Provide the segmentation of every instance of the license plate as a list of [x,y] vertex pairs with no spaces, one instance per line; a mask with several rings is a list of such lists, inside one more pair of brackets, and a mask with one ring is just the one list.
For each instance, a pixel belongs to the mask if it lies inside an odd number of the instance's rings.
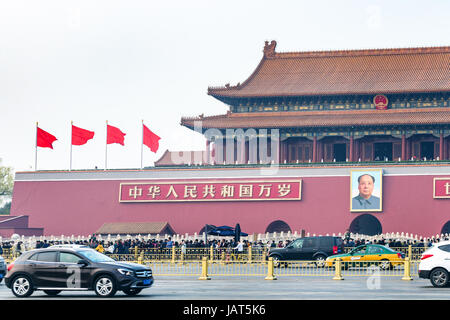
[[1,279],[5,276],[3,274],[0,274],[0,279]]
[[143,280],[143,285],[149,285],[150,283],[150,279],[145,279],[147,280]]

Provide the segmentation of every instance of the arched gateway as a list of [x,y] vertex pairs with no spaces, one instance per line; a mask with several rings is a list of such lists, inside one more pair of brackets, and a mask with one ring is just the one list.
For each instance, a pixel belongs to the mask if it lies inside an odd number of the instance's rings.
[[276,220],[269,224],[265,232],[270,232],[268,233],[277,232],[287,232],[291,231],[291,229],[289,225],[283,221],[280,220]]
[[447,221],[444,225],[441,230],[441,234],[450,234],[450,221]]
[[383,233],[382,232],[382,228],[381,224],[377,218],[370,214],[362,214],[354,219],[351,224],[349,229],[351,233],[355,233],[367,235],[371,236],[379,234]]

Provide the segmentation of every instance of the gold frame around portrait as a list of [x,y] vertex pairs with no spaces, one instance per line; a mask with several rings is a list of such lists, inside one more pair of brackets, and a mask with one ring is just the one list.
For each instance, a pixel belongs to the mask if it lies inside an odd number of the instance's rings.
[[[349,206],[350,208],[350,212],[382,212],[383,210],[383,169],[353,169],[355,170],[350,170],[350,186],[349,190],[350,196],[350,202]],[[380,208],[378,209],[353,209],[352,206],[353,191],[352,187],[354,180],[354,173],[359,173],[365,172],[363,173],[369,173],[369,174],[373,172],[375,177],[376,181],[379,180],[380,192]]]
[[[302,200],[302,179],[266,180],[251,179],[241,180],[211,179],[213,180],[198,180],[200,181],[192,180],[164,181],[157,180],[157,182],[152,181],[148,181],[144,182],[143,181],[120,183],[119,190],[119,203],[160,203],[183,202],[223,202],[232,201],[236,202],[255,201],[297,201]],[[298,197],[292,198],[284,198],[278,199],[274,198],[266,199],[252,199],[248,198],[238,199],[191,199],[169,200],[121,200],[122,190],[122,185],[156,184],[192,184],[195,183],[201,184],[206,183],[299,183],[299,193]]]

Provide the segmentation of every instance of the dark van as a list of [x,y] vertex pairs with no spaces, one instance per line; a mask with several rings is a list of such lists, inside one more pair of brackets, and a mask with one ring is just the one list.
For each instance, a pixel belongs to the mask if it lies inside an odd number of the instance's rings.
[[315,261],[317,266],[323,267],[327,257],[335,254],[344,253],[344,246],[343,239],[339,237],[329,236],[319,236],[315,237],[309,237],[299,238],[293,241],[287,246],[283,248],[271,248],[268,253],[268,257],[272,257],[275,266],[279,266],[280,262],[289,261]]

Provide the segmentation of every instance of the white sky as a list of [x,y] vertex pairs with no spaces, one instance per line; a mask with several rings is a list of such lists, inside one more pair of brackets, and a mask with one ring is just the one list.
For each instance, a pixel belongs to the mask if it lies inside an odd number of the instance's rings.
[[73,147],[73,169],[105,168],[106,120],[126,133],[125,145],[108,145],[108,169],[139,168],[141,155],[141,121],[162,138],[159,151],[155,154],[144,148],[144,166],[153,164],[165,150],[201,150],[206,145],[202,136],[179,125],[181,116],[224,114],[229,107],[206,94],[208,86],[242,83],[254,70],[261,59],[264,41],[277,40],[277,52],[374,48],[384,48],[450,45],[450,1],[360,1],[285,1],[245,0],[116,1],[108,0],[68,1],[0,0],[0,156],[4,165],[11,166],[17,171],[34,170],[36,125],[58,137],[53,149],[38,148],[38,170],[69,169],[70,157],[70,120],[78,126],[95,132],[95,137],[85,145]]

